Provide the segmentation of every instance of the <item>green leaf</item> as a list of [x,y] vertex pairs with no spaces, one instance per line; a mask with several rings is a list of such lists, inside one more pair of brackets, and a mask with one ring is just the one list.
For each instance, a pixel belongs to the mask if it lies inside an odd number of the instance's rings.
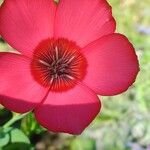
[[29,144],[25,143],[14,143],[10,144],[4,147],[3,150],[31,150],[31,146]]
[[21,130],[17,129],[13,129],[10,133],[11,137],[11,142],[13,143],[17,142],[21,142],[29,144],[30,142],[28,138]]
[[24,133],[30,137],[33,133],[39,134],[39,133],[43,132],[44,129],[39,125],[35,119],[33,114],[31,113],[29,113],[26,117],[22,119],[21,124],[21,129]]
[[0,130],[0,148],[1,148],[9,143],[10,137],[8,133],[5,133],[3,129],[1,127]]

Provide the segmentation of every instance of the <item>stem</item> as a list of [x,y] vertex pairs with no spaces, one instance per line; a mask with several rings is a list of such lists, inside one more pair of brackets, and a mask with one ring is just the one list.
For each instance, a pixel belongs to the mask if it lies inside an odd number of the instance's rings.
[[19,115],[21,114],[14,114],[12,118],[13,119],[11,119],[2,127],[5,129],[9,127],[19,120],[25,117],[28,113],[23,114]]

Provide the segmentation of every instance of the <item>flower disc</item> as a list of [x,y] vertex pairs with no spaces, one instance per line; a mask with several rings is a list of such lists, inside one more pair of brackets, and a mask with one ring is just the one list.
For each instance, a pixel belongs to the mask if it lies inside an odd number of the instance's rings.
[[66,39],[56,39],[58,40],[52,39],[47,39],[49,40],[42,41],[37,47],[34,51],[31,66],[32,75],[36,81],[45,87],[49,87],[51,91],[59,92],[67,90],[75,86],[77,82],[83,79],[86,73],[87,63],[85,58],[81,52],[80,51],[80,47],[79,47],[73,42],[69,41]]

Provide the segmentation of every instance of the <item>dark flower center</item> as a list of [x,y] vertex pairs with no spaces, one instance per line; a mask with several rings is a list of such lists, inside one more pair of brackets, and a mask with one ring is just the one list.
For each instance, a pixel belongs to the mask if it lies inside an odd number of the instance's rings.
[[34,52],[32,61],[31,66],[32,76],[33,74],[34,79],[43,86],[45,87],[49,87],[51,91],[53,91],[58,92],[67,90],[75,86],[77,82],[83,79],[86,73],[87,63],[85,58],[81,52],[80,51],[80,47],[79,47],[73,42],[69,41],[65,39],[56,39],[58,40],[52,39],[47,39],[49,40],[42,41],[37,47]]

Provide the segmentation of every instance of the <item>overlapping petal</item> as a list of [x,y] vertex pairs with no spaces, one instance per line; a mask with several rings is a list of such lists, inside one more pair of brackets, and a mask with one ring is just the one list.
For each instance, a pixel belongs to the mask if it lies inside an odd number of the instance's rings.
[[106,0],[60,0],[60,1],[56,15],[55,22],[55,37],[62,37],[67,38],[76,42],[81,47],[83,47],[89,43],[99,38],[104,35],[112,33],[115,31],[115,21],[112,16],[111,8],[107,2]]
[[113,35],[108,35],[97,40],[89,45],[83,49],[83,51],[88,62],[87,74],[83,82],[88,86],[94,90],[97,94],[104,95],[113,95],[118,94],[127,90],[129,86],[131,86],[134,82],[136,77],[139,70],[139,66],[136,54],[134,49],[132,45],[125,36],[124,36],[120,34],[111,34]]
[[51,37],[53,37],[54,25],[54,19],[56,7],[53,0],[5,0],[0,9],[0,35],[15,49],[24,54],[28,56],[31,56],[33,51],[35,48],[41,41]]
[[35,109],[35,115],[39,123],[51,131],[58,132],[65,132],[73,134],[80,134],[92,121],[98,113],[100,109],[101,105],[99,100],[95,93],[85,86],[81,85],[78,85],[72,89],[65,92],[60,93],[50,92],[47,98],[42,105]]
[[7,108],[13,111],[21,113],[27,112],[33,109],[39,103],[40,103],[45,96],[47,92],[45,88],[41,87],[37,82],[33,80],[30,69],[30,60],[27,58],[17,54],[9,53],[0,53],[0,100],[2,104],[3,105]]

